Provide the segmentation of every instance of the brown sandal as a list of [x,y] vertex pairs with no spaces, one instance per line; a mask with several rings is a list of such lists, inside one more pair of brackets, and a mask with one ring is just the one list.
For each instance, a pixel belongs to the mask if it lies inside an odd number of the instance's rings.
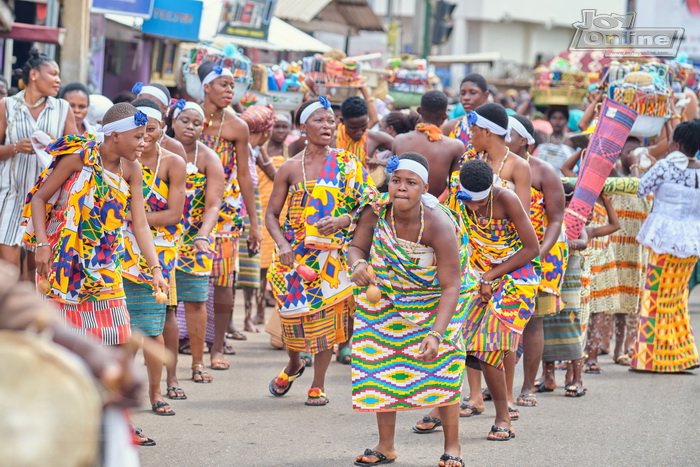
[[[211,383],[213,379],[205,370],[205,365],[201,364],[195,364],[191,366],[192,370],[192,380],[196,383]],[[198,375],[200,379],[195,379]],[[210,379],[206,379],[207,376]]]

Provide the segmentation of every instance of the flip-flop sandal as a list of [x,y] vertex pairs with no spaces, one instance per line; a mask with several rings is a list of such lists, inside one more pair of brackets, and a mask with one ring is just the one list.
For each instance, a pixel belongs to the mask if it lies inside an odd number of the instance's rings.
[[510,429],[493,425],[491,428],[490,433],[507,433],[508,437],[504,438],[494,437],[488,437],[487,435],[487,440],[492,441],[508,441],[515,438],[515,432]]
[[565,396],[568,397],[580,397],[584,396],[587,392],[585,388],[581,388],[575,385],[570,385],[565,388]]
[[224,355],[234,355],[237,353],[236,352],[232,346],[225,342],[224,343],[223,347],[224,351],[223,350]]
[[305,366],[308,367],[312,367],[313,365],[313,357],[310,353],[300,353],[300,358],[305,362]]
[[631,360],[631,358],[627,355],[622,355],[620,356],[619,356],[614,360],[616,364],[624,366],[630,366]]
[[[291,388],[293,382],[303,374],[306,367],[305,363],[302,359],[302,366],[300,370],[295,374],[290,376],[284,373],[284,367],[278,376],[270,381],[268,389],[273,396],[277,397],[281,397],[287,394]],[[274,387],[275,384],[280,387],[284,387],[283,392],[277,392]]]
[[383,465],[393,463],[395,462],[395,459],[389,459],[383,454],[377,451],[372,450],[368,448],[366,448],[362,456],[365,457],[374,456],[379,460],[375,462],[364,462],[357,460],[354,463],[354,465],[359,466],[364,466]]
[[351,353],[351,348],[347,347],[342,347],[339,351],[338,355],[336,357],[336,361],[341,363],[347,365],[351,364],[352,360]]
[[178,347],[178,353],[180,354],[187,355],[191,355],[191,345],[189,344],[183,344]]
[[591,374],[598,374],[602,373],[602,370],[598,364],[593,362],[589,362],[585,364],[584,373]]
[[[186,400],[187,396],[185,394],[183,389],[179,387],[171,386],[173,387],[168,387],[166,390],[166,397],[167,397],[172,400]],[[178,395],[178,391],[182,393],[182,395]],[[171,393],[175,395],[171,397]]]
[[240,331],[236,330],[232,331],[227,333],[226,332],[225,337],[233,340],[247,340],[247,336]]
[[459,462],[459,467],[464,467],[464,462],[462,458],[455,456],[450,455],[446,453],[444,453],[440,458],[440,462],[442,462],[444,466],[449,461],[455,461]]
[[[484,410],[480,411],[473,405],[468,403],[460,404],[460,418],[468,418],[474,416],[479,415],[483,413],[483,411]],[[464,410],[469,410],[472,412],[468,414],[462,414],[461,411],[463,411]]]
[[520,417],[519,410],[514,408],[508,407],[509,416],[511,421],[514,421],[519,420],[519,415]]
[[210,368],[213,370],[220,370],[218,371],[228,370],[230,367],[230,362],[227,361],[223,359],[212,359],[211,362]]
[[[192,366],[192,380],[196,383],[203,384],[207,384],[212,383],[212,379],[208,380],[204,379],[204,375],[207,375],[205,368],[204,364],[196,364]],[[197,380],[196,381],[195,376],[200,376],[201,379]],[[195,368],[201,368],[196,370]]]
[[482,392],[483,400],[486,401],[490,401],[493,399],[491,393],[487,390],[489,389],[483,389]]
[[419,434],[425,434],[434,432],[438,428],[442,426],[441,421],[439,418],[427,416],[424,416],[422,420],[423,423],[432,423],[435,425],[431,428],[425,429],[418,428],[417,424],[412,427],[412,431]]
[[330,401],[326,394],[325,394],[321,388],[315,387],[309,390],[307,394],[308,397],[305,403],[306,406],[323,406],[327,405]]
[[[523,393],[518,396],[516,403],[518,406],[527,407],[533,407],[537,406],[537,398],[535,394],[533,393]],[[534,399],[534,403],[527,403],[526,400],[529,399]]]
[[[142,436],[143,431],[139,428],[135,428],[133,432],[134,442],[136,444],[140,446],[155,446],[156,442],[152,439],[144,436]],[[144,438],[147,440],[145,441],[138,441],[139,438]]]
[[545,386],[545,382],[543,381],[536,380],[534,386],[537,390],[537,392],[543,393],[548,392],[553,392],[554,390],[555,389],[550,389]]
[[[175,412],[171,410],[167,412],[166,408],[170,408],[169,404],[167,402],[163,401],[159,401],[154,404],[152,404],[152,410],[156,415],[163,416],[174,416]],[[159,411],[159,409],[163,409],[165,411]]]

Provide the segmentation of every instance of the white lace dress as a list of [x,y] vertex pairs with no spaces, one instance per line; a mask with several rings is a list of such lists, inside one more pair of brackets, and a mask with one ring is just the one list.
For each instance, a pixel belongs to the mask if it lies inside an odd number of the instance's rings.
[[682,258],[700,255],[700,169],[687,168],[683,170],[670,161],[662,159],[645,174],[640,181],[638,196],[642,198],[653,192],[654,196],[653,208],[636,238],[641,244],[650,248],[659,254],[670,254]]

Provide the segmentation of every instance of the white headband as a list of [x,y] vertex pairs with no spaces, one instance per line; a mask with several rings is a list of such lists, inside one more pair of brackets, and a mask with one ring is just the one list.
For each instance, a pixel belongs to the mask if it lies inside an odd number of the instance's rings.
[[292,123],[290,115],[286,113],[276,113],[276,117],[277,121],[283,121],[290,124],[291,125]]
[[514,130],[522,137],[527,138],[528,145],[536,143],[533,137],[525,128],[520,121],[513,117],[509,115],[509,126]]
[[154,86],[148,85],[144,86],[142,82],[137,82],[132,88],[132,92],[138,95],[145,94],[151,95],[155,97],[164,105],[169,105],[169,100],[165,93],[160,89]]
[[114,132],[124,132],[132,130],[138,127],[146,125],[148,121],[147,115],[139,110],[133,115],[107,124],[101,127],[100,132],[101,133],[106,136],[111,134]]
[[311,104],[306,107],[302,112],[299,118],[300,124],[304,124],[308,119],[315,111],[323,108],[330,109],[331,105],[328,99],[324,96],[319,96],[318,101]]
[[202,81],[202,86],[207,84],[220,77],[224,76],[233,78],[233,74],[230,69],[221,67],[216,65],[212,70]]
[[469,124],[478,126],[489,130],[493,133],[497,135],[505,135],[505,141],[510,142],[510,136],[509,132],[510,128],[510,123],[508,128],[504,128],[489,120],[474,111],[470,111],[467,116]]
[[492,186],[490,186],[486,189],[479,192],[475,192],[468,190],[460,183],[459,190],[456,195],[456,198],[461,201],[480,201],[486,198],[490,193],[492,189]]
[[[401,159],[394,155],[389,158],[387,162],[386,169],[387,173],[391,174],[398,170],[407,170],[412,172],[419,176],[427,185],[428,181],[428,170],[420,163],[407,158]],[[431,194],[426,192],[420,196],[422,201],[426,206],[433,208],[439,204],[439,200]]]
[[144,106],[140,106],[136,108],[144,113],[148,118],[152,118],[158,121],[159,123],[162,122],[162,112],[151,107]]
[[204,112],[200,105],[194,102],[189,101],[185,101],[182,99],[175,103],[175,110],[173,114],[173,119],[176,119],[181,112],[185,110],[194,110],[199,113],[202,119],[206,119]]

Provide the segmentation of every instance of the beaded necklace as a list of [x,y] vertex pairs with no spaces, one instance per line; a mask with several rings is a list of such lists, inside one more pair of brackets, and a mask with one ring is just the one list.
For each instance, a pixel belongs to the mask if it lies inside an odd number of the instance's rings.
[[[423,231],[424,233],[424,211],[423,204],[421,201],[420,206],[420,228],[417,241],[414,243],[420,243],[422,239]],[[396,229],[395,225],[394,212],[394,208],[392,204],[390,215],[391,227],[393,233],[395,237],[399,238]]]

